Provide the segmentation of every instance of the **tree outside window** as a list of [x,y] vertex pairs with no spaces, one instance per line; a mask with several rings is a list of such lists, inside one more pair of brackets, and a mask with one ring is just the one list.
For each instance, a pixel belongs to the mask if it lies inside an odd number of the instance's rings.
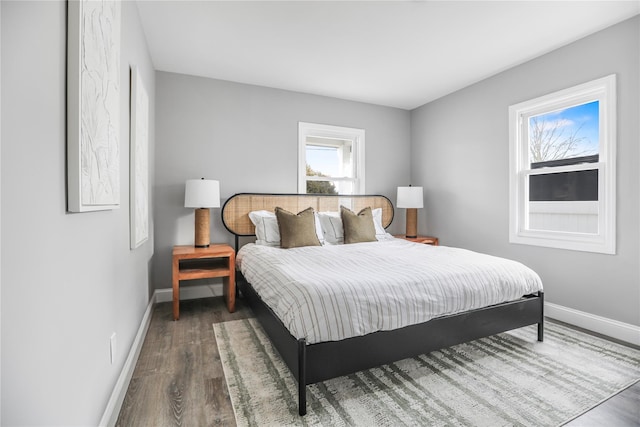
[[520,103],[509,107],[510,149],[510,242],[576,250],[615,254],[615,183],[616,77],[612,75]]

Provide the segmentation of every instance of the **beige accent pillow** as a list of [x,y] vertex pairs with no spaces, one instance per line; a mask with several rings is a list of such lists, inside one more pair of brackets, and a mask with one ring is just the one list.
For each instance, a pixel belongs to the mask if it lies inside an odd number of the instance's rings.
[[310,207],[296,214],[290,212],[279,207],[275,207],[275,214],[277,219],[280,236],[280,246],[285,249],[306,246],[320,246],[321,244],[316,233],[315,217],[313,208]]
[[376,231],[373,220],[372,212],[370,207],[366,207],[356,214],[349,209],[342,206],[340,206],[340,210],[344,231],[344,242],[345,244],[377,241],[376,236]]

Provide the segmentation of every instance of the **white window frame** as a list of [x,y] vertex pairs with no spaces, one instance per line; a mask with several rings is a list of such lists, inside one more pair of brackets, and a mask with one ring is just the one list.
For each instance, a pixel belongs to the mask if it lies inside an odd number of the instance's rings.
[[[354,194],[364,194],[365,190],[365,163],[364,159],[365,141],[365,130],[361,129],[336,126],[303,122],[299,122],[298,137],[299,135],[298,160],[298,193],[306,195],[307,181],[321,181],[342,182],[349,181],[353,183]],[[354,168],[354,177],[310,177],[306,176],[306,149],[308,137],[315,137],[339,140],[348,140],[352,141],[352,160]]]
[[[511,243],[532,245],[609,254],[615,254],[616,250],[616,75],[611,75],[534,99],[510,106],[509,110],[510,206],[509,238]],[[536,230],[528,228],[529,190],[527,183],[530,175],[545,174],[589,169],[598,169],[598,233],[583,233],[560,231]],[[527,128],[529,117],[589,102],[599,100],[599,161],[595,163],[534,169],[530,169]]]

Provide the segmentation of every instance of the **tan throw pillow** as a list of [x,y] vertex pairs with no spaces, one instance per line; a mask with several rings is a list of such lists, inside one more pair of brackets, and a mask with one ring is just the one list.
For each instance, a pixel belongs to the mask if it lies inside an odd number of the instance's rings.
[[344,231],[344,242],[345,244],[377,241],[376,236],[376,232],[373,220],[372,212],[370,207],[366,207],[356,214],[344,206],[340,206],[341,217],[342,219]]
[[320,246],[321,244],[316,233],[314,210],[310,207],[296,214],[290,212],[279,207],[275,207],[275,212],[278,224],[280,235],[280,246],[285,249],[306,246]]

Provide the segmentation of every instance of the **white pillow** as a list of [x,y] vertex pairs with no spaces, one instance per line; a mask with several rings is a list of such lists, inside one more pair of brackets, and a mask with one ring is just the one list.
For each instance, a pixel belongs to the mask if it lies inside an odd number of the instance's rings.
[[[268,246],[280,246],[280,235],[277,220],[275,213],[265,210],[258,211],[253,211],[248,214],[250,219],[255,226],[256,244]],[[314,213],[315,217],[315,223],[316,233],[322,245],[325,241],[319,219],[317,213]]]
[[317,214],[321,225],[325,242],[331,244],[342,244],[344,241],[344,232],[341,218],[339,212],[321,212]]
[[387,234],[382,224],[382,210],[381,208],[377,208],[372,210],[372,214],[375,228],[376,230],[376,236],[381,235],[383,235]]
[[[341,217],[339,212],[321,212],[316,215],[320,220],[320,222],[326,243],[333,244],[343,244],[344,240],[344,232]],[[382,225],[382,208],[377,208],[372,210],[373,220],[376,232],[376,240],[384,240],[391,236],[387,233]]]
[[256,244],[270,246],[280,246],[280,237],[278,225],[275,213],[264,210],[253,211],[248,214],[250,219],[255,226]]

